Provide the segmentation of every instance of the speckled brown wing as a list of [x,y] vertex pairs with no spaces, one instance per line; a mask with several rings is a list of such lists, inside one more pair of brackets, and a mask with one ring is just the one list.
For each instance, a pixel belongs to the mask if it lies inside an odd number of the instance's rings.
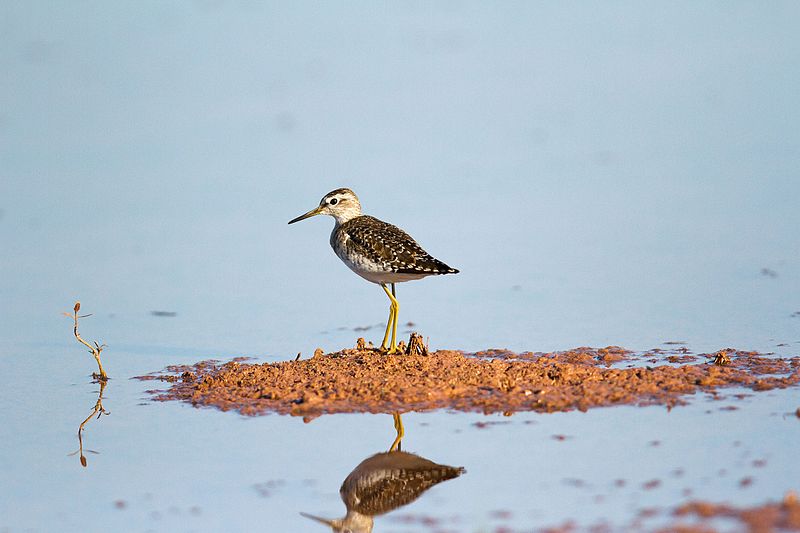
[[399,451],[379,453],[363,461],[344,481],[340,490],[341,496],[348,509],[370,516],[381,515],[412,502],[428,489],[437,484],[459,476],[464,472],[463,468],[438,464],[417,455]]
[[346,246],[355,248],[347,251],[365,256],[387,269],[397,273],[420,274],[441,274],[458,273],[457,269],[452,268],[428,254],[412,237],[398,227],[367,215],[363,215],[342,224],[338,230],[346,233],[348,237]]

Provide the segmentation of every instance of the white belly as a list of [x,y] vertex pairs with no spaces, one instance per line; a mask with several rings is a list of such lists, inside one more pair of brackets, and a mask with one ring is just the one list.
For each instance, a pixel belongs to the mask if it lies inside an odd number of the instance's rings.
[[348,255],[344,246],[333,249],[337,256],[354,272],[363,278],[373,283],[379,284],[386,283],[396,283],[410,281],[420,279],[431,273],[398,273],[387,270],[384,266],[373,261],[363,256],[357,255]]
[[412,274],[365,270],[357,268],[348,263],[348,267],[360,276],[365,279],[376,284],[397,283],[421,279],[430,274]]

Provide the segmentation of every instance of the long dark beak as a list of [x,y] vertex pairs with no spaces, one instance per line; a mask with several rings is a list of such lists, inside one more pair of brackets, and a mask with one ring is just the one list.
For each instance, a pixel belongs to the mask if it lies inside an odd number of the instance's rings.
[[330,527],[336,527],[335,521],[333,520],[326,519],[309,514],[308,513],[300,512],[301,515],[312,520],[316,521],[329,526]]
[[292,224],[310,217],[320,214],[321,210],[322,210],[322,206],[318,206],[304,214],[297,217],[288,222],[288,224]]

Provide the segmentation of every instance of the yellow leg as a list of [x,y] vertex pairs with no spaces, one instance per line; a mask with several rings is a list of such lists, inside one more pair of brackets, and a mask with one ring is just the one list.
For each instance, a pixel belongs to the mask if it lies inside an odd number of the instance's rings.
[[[394,319],[394,305],[390,303],[389,319],[388,320],[383,340],[381,344],[381,349],[388,350],[388,342],[390,338],[390,334],[392,326]],[[386,290],[385,284],[381,286]]]
[[395,353],[397,350],[396,340],[397,336],[397,330],[399,310],[399,303],[396,299],[395,289],[395,285],[393,282],[391,285],[391,291],[395,306],[393,326],[391,340],[391,348],[389,353]]
[[[382,349],[388,349],[388,353],[391,354],[397,353],[396,337],[397,325],[397,318],[399,310],[399,304],[394,295],[394,284],[392,284],[392,289],[391,293],[384,283],[380,285],[382,287],[391,301],[389,319],[383,341],[381,345]],[[386,346],[389,339],[389,333],[391,329],[391,342],[390,346]]]
[[390,448],[389,452],[398,451],[401,449],[401,441],[404,436],[404,429],[400,413],[394,413],[393,416],[394,422],[394,426],[396,430],[396,437],[393,442]]

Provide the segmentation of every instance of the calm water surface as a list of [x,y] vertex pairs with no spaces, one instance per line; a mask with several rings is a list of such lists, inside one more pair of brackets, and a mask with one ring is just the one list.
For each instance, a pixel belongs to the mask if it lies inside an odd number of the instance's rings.
[[[285,225],[335,187],[350,186],[369,213],[404,227],[430,251],[463,273],[398,286],[402,323],[412,320],[434,348],[540,350],[615,344],[640,351],[680,340],[697,353],[730,346],[794,356],[800,352],[800,129],[800,42],[796,37],[797,3],[723,4],[503,5],[441,2],[399,6],[200,2],[71,5],[42,2],[2,3],[0,11],[0,203],[0,472],[0,531],[325,531],[298,513],[343,517],[338,485],[361,460],[388,447],[394,436],[391,415],[328,415],[309,422],[277,415],[256,418],[149,401],[146,390],[160,384],[129,379],[167,366],[244,355],[271,362],[352,345],[359,335],[379,342],[382,330],[353,331],[386,320],[388,303],[381,290],[349,273],[327,246],[330,218]],[[478,532],[505,526],[525,531],[566,522],[625,525],[643,508],[672,506],[693,497],[750,505],[779,498],[800,480],[796,459],[798,392],[793,389],[716,402],[697,396],[686,408],[612,408],[580,413],[491,416],[439,412],[406,414],[404,449],[468,471],[376,522],[375,531],[428,531],[426,516],[444,530]],[[72,339],[70,319],[60,315],[79,299],[90,316],[81,323],[85,338],[108,343],[103,363],[111,377],[102,402],[109,414],[88,423],[83,435],[86,469],[79,462],[77,428],[97,403],[98,385],[91,382],[92,358]]]

